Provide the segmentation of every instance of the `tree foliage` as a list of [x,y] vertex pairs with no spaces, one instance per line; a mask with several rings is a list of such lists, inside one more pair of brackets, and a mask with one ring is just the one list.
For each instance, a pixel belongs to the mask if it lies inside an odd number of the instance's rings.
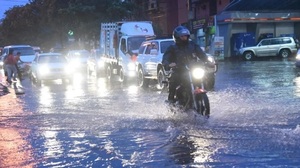
[[71,29],[74,33],[74,39],[83,41],[94,40],[98,40],[99,38],[100,22],[111,22],[125,20],[147,20],[146,15],[143,15],[143,8],[135,3],[126,1],[122,2],[119,0],[31,0],[26,6],[18,6],[6,11],[6,17],[2,20],[2,24],[0,26],[0,46],[14,44],[29,44],[34,46],[37,45],[48,49],[56,45],[54,44],[66,45],[68,41],[68,36],[67,32]]

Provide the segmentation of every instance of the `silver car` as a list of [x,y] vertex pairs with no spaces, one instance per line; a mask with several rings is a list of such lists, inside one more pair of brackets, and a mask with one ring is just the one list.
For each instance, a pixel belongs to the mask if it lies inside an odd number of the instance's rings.
[[66,57],[59,53],[43,53],[37,55],[32,63],[31,70],[31,79],[39,85],[41,85],[42,81],[45,80],[50,80],[61,79],[66,80],[64,79],[70,80],[72,79],[72,75],[74,67],[70,64]]
[[66,55],[67,58],[73,66],[74,70],[75,68],[77,73],[82,72],[86,72],[87,66],[87,61],[90,56],[90,52],[86,50],[70,50]]
[[163,86],[162,81],[164,77],[164,74],[161,63],[162,59],[164,53],[170,45],[174,44],[174,40],[172,39],[154,39],[156,40],[151,40],[143,42],[140,47],[137,59],[138,75],[138,85],[141,86],[148,86],[150,80],[153,79],[158,81],[158,88],[160,88]]
[[[166,81],[166,75],[169,72],[165,72],[163,67],[162,69],[162,65],[161,62],[165,51],[166,51],[169,46],[174,44],[174,40],[170,38],[166,39],[158,39],[146,41],[142,43],[139,49],[137,60],[138,81],[138,85],[140,86],[147,87],[149,84],[150,80],[153,80],[157,82],[157,87],[158,89],[162,89],[165,85],[163,81]],[[205,54],[208,56],[208,60],[215,66],[207,68],[208,72],[206,84],[206,88],[210,89],[214,87],[215,81],[215,74],[217,71],[217,63],[212,55],[211,55],[207,53]]]
[[279,56],[282,58],[287,58],[291,56],[292,55],[296,54],[299,43],[292,37],[278,37],[276,38],[269,38],[263,39],[255,46],[248,47],[244,47],[239,50],[239,54],[246,60],[251,60],[255,58],[253,57],[260,57],[275,56]]

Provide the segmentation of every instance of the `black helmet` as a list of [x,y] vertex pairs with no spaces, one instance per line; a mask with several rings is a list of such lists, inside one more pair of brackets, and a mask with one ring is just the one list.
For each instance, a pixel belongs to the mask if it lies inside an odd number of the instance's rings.
[[175,42],[176,43],[181,44],[182,42],[180,38],[180,36],[184,36],[184,35],[188,36],[189,39],[190,35],[190,32],[186,27],[182,26],[179,26],[175,28],[173,32],[173,39]]

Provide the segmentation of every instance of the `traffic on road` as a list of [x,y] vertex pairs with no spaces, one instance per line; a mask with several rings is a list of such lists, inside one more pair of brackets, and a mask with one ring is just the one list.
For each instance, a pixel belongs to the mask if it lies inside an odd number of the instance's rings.
[[65,83],[61,80],[46,81],[40,86],[33,82],[27,77],[20,83],[26,94],[15,95],[11,87],[7,89],[11,92],[1,97],[1,108],[0,133],[7,136],[1,138],[0,142],[1,148],[0,160],[3,167],[134,167],[288,167],[297,167],[300,163],[300,152],[299,123],[300,75],[293,61],[277,59],[265,59],[248,62],[244,61],[229,61],[219,62],[219,69],[216,74],[215,88],[207,92],[210,102],[211,115],[209,119],[188,111],[184,112],[165,103],[167,92],[150,84],[148,88],[139,87],[135,84],[119,82],[117,77],[113,82],[99,76],[74,74],[72,82]]

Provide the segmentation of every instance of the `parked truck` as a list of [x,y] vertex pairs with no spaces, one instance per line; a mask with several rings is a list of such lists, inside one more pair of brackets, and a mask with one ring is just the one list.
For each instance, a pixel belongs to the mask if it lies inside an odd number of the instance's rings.
[[106,76],[109,80],[113,75],[118,75],[119,81],[124,82],[122,81],[132,79],[136,79],[137,69],[135,61],[136,61],[136,56],[141,43],[149,38],[153,38],[155,36],[152,24],[150,21],[130,21],[126,22],[102,23],[100,33],[100,49],[101,61],[103,62],[98,64],[97,71],[102,71]]

